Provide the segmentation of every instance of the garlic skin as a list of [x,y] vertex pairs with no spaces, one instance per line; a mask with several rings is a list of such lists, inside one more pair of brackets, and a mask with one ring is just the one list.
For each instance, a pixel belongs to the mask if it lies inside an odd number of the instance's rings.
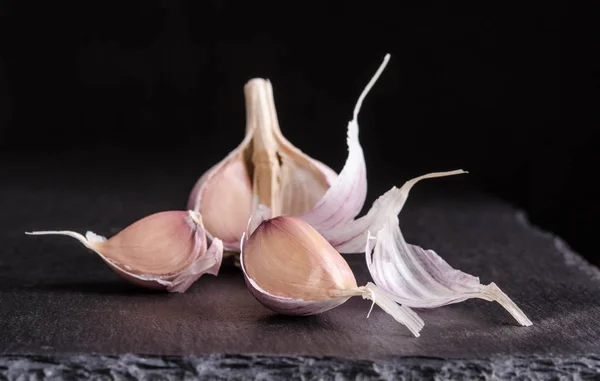
[[[367,243],[365,251],[366,261],[370,274],[378,285],[387,292],[392,300],[414,308],[434,308],[460,302],[472,298],[476,298],[498,302],[521,326],[532,326],[532,322],[518,306],[493,282],[487,285],[482,285],[477,277],[453,268],[433,250],[426,250],[418,246],[409,244],[405,241],[399,226],[398,215],[406,202],[409,192],[416,183],[424,179],[464,173],[464,171],[452,171],[443,173],[432,173],[409,180],[399,189],[395,187],[376,200],[373,207],[365,217],[357,220],[343,232],[338,232],[339,235],[353,235],[367,228]],[[352,245],[354,240],[349,240],[344,236],[332,237],[328,239],[344,241],[344,245]],[[371,236],[371,230],[376,234]]]
[[165,289],[170,292],[184,292],[203,274],[217,275],[221,264],[223,249],[222,240],[214,239],[208,249],[205,232],[201,215],[194,211],[168,211],[156,213],[140,219],[109,239],[88,231],[85,236],[71,231],[43,231],[25,232],[29,235],[65,235],[75,238],[88,248],[98,254],[115,272],[139,286],[152,289]]
[[472,298],[477,298],[489,301],[496,301],[510,313],[521,326],[529,326],[533,324],[518,306],[493,282],[487,285],[481,285],[479,278],[453,268],[436,253],[432,250],[425,250],[418,246],[406,243],[399,228],[397,218],[393,218],[374,236],[370,236],[366,251],[367,266],[373,278],[383,289],[389,293],[392,300],[414,308],[434,308],[460,302]]
[[385,292],[372,283],[359,288],[352,271],[342,256],[315,230],[299,217],[282,216],[262,221],[250,236],[244,234],[240,245],[242,249],[240,259],[247,286],[256,299],[266,307],[279,314],[304,316],[318,314],[339,306],[353,296],[361,296],[378,304],[397,321],[405,325],[417,337],[424,324],[418,315],[408,307],[399,305],[388,298]]
[[412,187],[422,180],[468,173],[462,170],[453,171],[429,173],[409,180],[400,188],[394,187],[378,198],[366,215],[357,219],[329,229],[322,227],[319,231],[335,249],[345,253],[360,253],[365,252],[367,265],[376,284],[387,293],[389,298],[405,306],[416,308],[434,308],[463,301],[472,297],[497,302],[503,307],[523,326],[531,326],[532,322],[523,312],[496,284],[482,285],[478,278],[453,268],[432,250],[426,250],[406,242],[400,230],[398,216],[405,204]]
[[339,176],[328,166],[308,156],[289,142],[281,132],[277,118],[271,82],[263,79],[252,79],[244,87],[246,106],[246,134],[243,142],[223,160],[204,173],[194,186],[188,201],[188,208],[203,214],[209,236],[223,239],[225,250],[236,253],[240,251],[240,239],[244,233],[248,217],[256,213],[259,206],[263,205],[271,217],[282,216],[300,216],[318,229],[330,229],[352,220],[358,215],[366,199],[367,183],[364,155],[358,137],[358,114],[365,98],[389,61],[389,53],[360,96],[353,114],[353,120],[349,123],[347,136],[348,158]]

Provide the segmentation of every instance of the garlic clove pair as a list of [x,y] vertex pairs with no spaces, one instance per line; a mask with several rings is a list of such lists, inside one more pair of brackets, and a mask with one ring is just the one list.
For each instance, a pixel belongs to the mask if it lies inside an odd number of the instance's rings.
[[75,238],[88,248],[96,253],[116,272],[128,280],[140,286],[153,289],[165,289],[170,292],[184,292],[203,274],[217,275],[221,264],[223,249],[222,240],[214,238],[209,248],[208,246],[202,218],[196,211],[168,211],[156,213],[139,220],[109,239],[88,231],[85,236],[71,231],[43,231],[25,232],[29,235],[65,235]]
[[241,250],[240,263],[248,286],[251,292],[260,303],[275,312],[288,315],[312,315],[324,312],[343,304],[352,296],[361,296],[372,301],[393,316],[395,320],[405,325],[417,337],[424,324],[421,318],[408,307],[398,305],[386,296],[386,292],[372,283],[359,287],[352,271],[342,256],[313,228],[299,217],[281,216],[265,220],[248,236],[245,232],[240,243]]
[[283,215],[300,216],[318,229],[329,229],[343,224],[355,218],[361,210],[365,200],[367,191],[366,168],[363,151],[358,138],[358,127],[357,118],[363,101],[389,61],[389,53],[378,70],[360,96],[354,111],[353,120],[349,123],[347,136],[348,158],[339,176],[328,166],[308,156],[289,142],[282,134],[278,124],[271,83],[263,79],[252,79],[244,87],[247,116],[246,135],[242,143],[223,160],[203,174],[194,186],[188,201],[188,207],[204,215],[208,236],[221,238],[227,251],[240,252],[240,240],[249,216],[257,212],[259,205],[264,206],[270,217]]

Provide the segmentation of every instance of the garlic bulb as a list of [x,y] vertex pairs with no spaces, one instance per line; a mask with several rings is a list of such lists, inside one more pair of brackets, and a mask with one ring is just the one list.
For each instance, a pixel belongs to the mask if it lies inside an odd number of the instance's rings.
[[194,186],[187,207],[203,214],[208,236],[223,239],[225,251],[240,252],[240,239],[245,230],[248,217],[255,213],[260,204],[264,206],[269,218],[283,215],[300,216],[312,225],[324,228],[332,228],[354,219],[364,204],[367,189],[365,160],[358,138],[357,117],[364,99],[385,67],[389,59],[389,53],[376,73],[360,96],[354,111],[354,119],[349,123],[347,141],[349,151],[347,160],[339,176],[328,166],[306,155],[287,140],[282,134],[278,124],[271,83],[263,79],[252,79],[244,87],[247,118],[246,135],[242,143],[223,160],[204,173]]
[[221,240],[215,238],[208,249],[205,232],[201,216],[196,211],[168,211],[156,213],[137,221],[109,239],[88,231],[85,236],[71,231],[37,231],[25,233],[31,235],[66,235],[74,238],[99,255],[115,272],[139,286],[155,289],[165,289],[170,292],[184,292],[201,276],[206,273],[217,276],[221,264],[223,249]]
[[249,237],[244,233],[242,237],[240,262],[248,287],[257,300],[270,309],[281,314],[294,315],[312,315],[327,311],[344,303],[352,296],[361,296],[374,302],[408,328],[417,337],[423,326],[423,322],[414,311],[407,307],[398,305],[387,297],[386,292],[371,283],[359,288],[353,273],[345,260],[321,235],[302,219],[288,216],[281,216],[262,221]]

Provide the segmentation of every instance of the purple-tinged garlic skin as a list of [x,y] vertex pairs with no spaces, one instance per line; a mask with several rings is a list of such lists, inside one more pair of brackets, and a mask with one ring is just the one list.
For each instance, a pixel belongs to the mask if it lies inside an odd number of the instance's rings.
[[248,288],[251,293],[255,298],[259,302],[270,310],[283,315],[296,316],[307,316],[319,314],[327,311],[339,306],[347,301],[350,297],[334,297],[319,301],[312,300],[308,301],[301,299],[287,298],[270,294],[261,289],[252,279],[245,277],[245,281]]
[[304,221],[296,217],[280,216],[262,222],[250,236],[242,242],[241,266],[244,272],[246,282],[251,292],[259,302],[275,312],[288,315],[313,315],[335,308],[348,300],[350,296],[336,297],[332,296],[331,290],[354,290],[358,288],[354,275],[344,258],[328,244],[326,240]]
[[476,298],[498,302],[521,326],[532,326],[532,322],[518,306],[493,282],[487,285],[481,284],[479,278],[461,271],[452,267],[442,258],[432,250],[427,250],[415,245],[408,244],[404,238],[399,227],[398,217],[389,220],[370,240],[373,243],[366,246],[366,259],[370,274],[378,285],[389,294],[391,299],[403,305],[415,308],[435,308],[461,302],[472,298]]

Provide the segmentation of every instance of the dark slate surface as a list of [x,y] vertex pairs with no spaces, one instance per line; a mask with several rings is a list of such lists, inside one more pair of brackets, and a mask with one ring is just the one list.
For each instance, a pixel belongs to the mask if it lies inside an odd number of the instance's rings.
[[[454,266],[481,277],[483,283],[495,282],[531,317],[534,327],[519,327],[500,306],[479,299],[420,313],[426,323],[420,338],[415,338],[377,307],[369,319],[364,318],[371,304],[359,298],[318,316],[295,318],[275,315],[255,301],[245,287],[240,271],[232,267],[223,268],[219,277],[204,276],[185,295],[148,292],[132,287],[111,271],[99,258],[69,237],[31,237],[24,234],[26,230],[51,229],[89,230],[109,236],[145,215],[162,210],[182,208],[197,174],[184,167],[159,165],[145,171],[133,170],[134,164],[120,168],[100,165],[75,170],[52,164],[5,162],[0,173],[1,237],[0,284],[0,375],[10,379],[23,372],[41,379],[64,372],[63,377],[84,378],[96,373],[140,379],[159,369],[176,378],[183,374],[202,376],[221,368],[223,377],[259,377],[256,372],[264,367],[264,379],[285,379],[290,369],[312,379],[328,369],[340,379],[407,377],[412,372],[428,377],[444,371],[463,371],[463,376],[490,374],[509,379],[514,372],[579,372],[584,375],[597,374],[600,349],[600,272],[568,249],[564,242],[529,225],[523,213],[493,197],[464,186],[470,182],[466,176],[433,180],[418,184],[400,218],[408,241],[436,250]],[[368,281],[363,255],[347,256],[360,284]],[[387,185],[372,187],[374,193],[387,189]]]

